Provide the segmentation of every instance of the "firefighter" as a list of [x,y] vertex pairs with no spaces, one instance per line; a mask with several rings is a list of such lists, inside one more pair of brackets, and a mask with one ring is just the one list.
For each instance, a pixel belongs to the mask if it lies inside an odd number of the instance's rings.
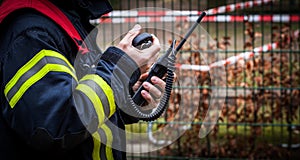
[[[163,93],[155,86],[164,87],[166,82],[156,77],[152,78],[153,85],[147,82],[141,83],[141,78],[147,77],[146,70],[156,58],[160,49],[159,41],[154,35],[154,41],[151,47],[141,51],[131,45],[133,38],[140,33],[141,26],[135,25],[121,41],[119,45],[110,47],[102,53],[93,43],[87,44],[84,40],[94,28],[89,21],[113,10],[107,0],[4,0],[0,7],[0,56],[1,90],[0,135],[0,160],[18,160],[22,159],[39,160],[71,160],[126,159],[125,136],[124,130],[125,124],[136,123],[139,119],[123,112],[121,108],[126,109],[126,102],[122,102],[127,95],[122,92],[128,90],[131,94],[139,85],[143,85],[146,89],[141,93],[148,103],[153,103],[152,95],[159,97]],[[74,66],[78,54],[86,60],[86,64],[78,63],[79,67]],[[92,61],[95,54],[90,53],[99,53],[101,56],[94,65]]]

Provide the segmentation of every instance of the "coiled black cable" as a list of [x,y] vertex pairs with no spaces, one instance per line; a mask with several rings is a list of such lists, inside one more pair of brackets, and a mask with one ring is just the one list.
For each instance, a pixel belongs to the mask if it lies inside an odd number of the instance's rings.
[[163,97],[162,97],[158,106],[154,111],[150,113],[146,113],[142,111],[141,112],[141,107],[135,104],[131,96],[132,95],[128,95],[128,100],[131,106],[129,110],[130,114],[135,117],[139,118],[140,120],[147,121],[153,121],[160,117],[164,112],[165,111],[169,101],[173,85],[174,76],[175,66],[176,57],[175,54],[170,54],[172,55],[168,56],[167,73],[165,91]]

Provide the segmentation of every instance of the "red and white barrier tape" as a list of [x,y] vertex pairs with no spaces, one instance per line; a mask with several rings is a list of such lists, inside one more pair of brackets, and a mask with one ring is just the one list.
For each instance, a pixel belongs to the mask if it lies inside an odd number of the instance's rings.
[[[124,23],[129,22],[133,23],[154,22],[172,22],[186,20],[184,21],[189,21],[197,18],[201,13],[200,11],[180,10],[158,11],[148,11],[126,10],[121,10],[117,11],[113,11],[102,16],[102,18],[90,21],[92,24],[107,23]],[[242,3],[231,4],[210,9],[207,10],[207,15],[221,14],[254,7],[259,6],[270,3],[276,0],[252,0],[254,1],[240,2]],[[208,22],[214,21],[212,22],[219,22],[217,21],[223,22],[228,21],[226,22],[237,21],[243,21],[245,18],[245,16],[214,16],[206,18]],[[258,18],[261,21],[265,20],[266,21],[270,21],[269,17],[264,18]],[[252,17],[254,21],[258,21],[257,19],[258,14],[256,17]],[[274,20],[278,21],[275,17]],[[292,17],[288,19],[293,19]]]
[[254,7],[259,6],[266,4],[268,4],[275,1],[276,0],[252,0],[254,1],[240,2],[242,3],[230,4],[225,6],[215,7],[217,8],[208,9],[207,12],[208,15],[219,14],[223,13],[232,12],[236,10],[240,10]]
[[183,70],[187,70],[202,71],[208,71],[212,68],[218,67],[222,67],[234,64],[242,60],[246,61],[255,56],[257,56],[261,53],[266,52],[268,52],[274,49],[278,48],[278,43],[272,43],[260,47],[254,48],[252,52],[247,52],[241,53],[235,56],[230,57],[225,60],[218,61],[213,63],[209,65],[199,65],[181,64],[176,64],[176,68]]
[[[161,17],[164,16],[183,16],[200,15],[201,13],[200,11],[182,10],[167,10],[163,11],[155,10],[148,11],[128,10],[117,10],[108,13],[102,16],[103,17],[105,18],[109,17],[113,18],[130,17],[143,17],[150,16],[148,17],[155,16]],[[268,4],[275,1],[276,0],[253,0],[251,1],[243,2],[239,3],[226,5],[210,9],[207,10],[207,15],[221,14],[223,13],[232,12],[236,10],[240,10]]]
[[[300,20],[300,15],[285,15],[277,14],[275,15],[254,15],[242,16],[226,15],[206,16],[203,20],[203,22],[242,22],[246,21],[253,22],[281,22],[285,23],[288,22],[299,22]],[[197,16],[183,16],[169,17],[163,16],[165,17],[140,17],[132,18],[134,17],[128,18],[122,18],[102,19],[92,20],[91,22],[92,24],[109,23],[140,23],[161,22],[178,22],[182,21],[193,22],[199,17]]]
[[[277,14],[275,14],[270,15],[253,15],[237,16],[225,15],[211,16],[207,16],[204,20],[204,21],[215,22],[242,22],[246,21],[251,22],[289,22],[296,22],[300,21],[300,15],[295,15]],[[196,17],[190,17],[189,20],[192,21],[196,21]]]

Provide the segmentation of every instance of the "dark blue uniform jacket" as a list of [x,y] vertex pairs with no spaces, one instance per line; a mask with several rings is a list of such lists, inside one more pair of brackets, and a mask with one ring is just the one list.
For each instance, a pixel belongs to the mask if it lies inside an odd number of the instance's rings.
[[[94,27],[89,24],[89,19],[98,17],[110,11],[111,7],[107,1],[90,1],[99,8],[93,6],[84,8],[80,5],[65,5],[72,0],[65,1],[55,0],[51,3],[44,0],[7,0],[1,6],[10,7],[15,6],[14,2],[22,6],[1,19],[0,28],[0,80],[1,86],[0,99],[1,103],[0,110],[0,160],[18,160],[22,159],[39,160],[68,160],[125,159],[125,141],[124,124],[139,121],[122,112],[116,102],[122,100],[122,92],[126,90],[129,81],[129,88],[140,76],[138,69],[132,77],[132,72],[127,71],[137,68],[136,63],[122,51],[114,46],[101,53],[92,40],[87,43],[83,41]],[[59,24],[33,7],[22,8],[23,4],[37,4],[41,7],[46,7],[60,10],[68,19],[79,34],[81,39],[75,39]],[[112,88],[112,76],[116,80],[114,85],[119,85],[118,91]],[[78,45],[89,49],[89,52],[80,52]],[[96,34],[90,34],[91,39],[95,38]],[[0,9],[0,17],[5,13]],[[117,64],[122,57],[122,65]],[[102,57],[92,62],[97,57]],[[81,56],[78,61],[77,55]]]

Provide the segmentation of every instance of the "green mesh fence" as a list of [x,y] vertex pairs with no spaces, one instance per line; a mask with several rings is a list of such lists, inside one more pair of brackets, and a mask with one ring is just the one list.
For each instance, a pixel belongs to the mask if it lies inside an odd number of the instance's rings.
[[[111,0],[115,11],[125,11],[140,8],[137,13],[131,15],[126,13],[106,16],[102,20],[100,25],[103,33],[107,34],[99,43],[104,44],[116,38],[115,35],[122,35],[136,23],[140,23],[149,32],[156,34],[160,40],[161,44],[168,44],[175,37],[168,32],[183,34],[190,22],[186,17],[197,16],[197,11],[210,11],[214,8],[218,8],[209,14],[201,25],[208,33],[215,43],[205,47],[194,46],[188,43],[181,52],[177,59],[179,64],[202,65],[223,60],[233,57],[237,57],[243,53],[250,55],[247,60],[242,58],[235,62],[225,62],[222,77],[226,83],[214,84],[210,72],[195,70],[176,70],[179,83],[174,83],[170,104],[165,114],[156,121],[151,122],[151,131],[159,130],[169,124],[185,124],[186,121],[174,120],[180,107],[194,107],[197,112],[184,114],[196,114],[192,122],[186,124],[185,132],[169,145],[165,145],[157,150],[145,153],[127,153],[128,159],[231,159],[235,158],[242,159],[300,159],[300,153],[300,49],[300,41],[299,37],[300,31],[300,0],[272,0],[252,1],[252,7],[250,2],[245,0],[226,0],[222,1],[212,0],[141,0],[121,1]],[[225,96],[212,97],[217,100],[224,99],[217,123],[209,134],[203,138],[199,138],[199,131],[205,116],[209,108],[212,91],[216,88],[226,93]],[[129,133],[128,137],[132,145],[127,146],[142,151],[144,147],[159,146],[159,142],[149,141],[148,137],[131,137]],[[127,131],[148,133],[149,123],[142,122],[126,126]],[[218,60],[215,56],[203,63],[199,50],[206,53],[213,52],[223,58]],[[166,14],[160,8],[165,8],[170,11],[183,11],[165,18],[160,18]],[[154,12],[147,12],[147,7],[155,7]],[[176,130],[172,133],[165,131],[164,136],[175,134]],[[159,140],[160,136],[153,139]],[[164,28],[170,30],[165,32]]]

